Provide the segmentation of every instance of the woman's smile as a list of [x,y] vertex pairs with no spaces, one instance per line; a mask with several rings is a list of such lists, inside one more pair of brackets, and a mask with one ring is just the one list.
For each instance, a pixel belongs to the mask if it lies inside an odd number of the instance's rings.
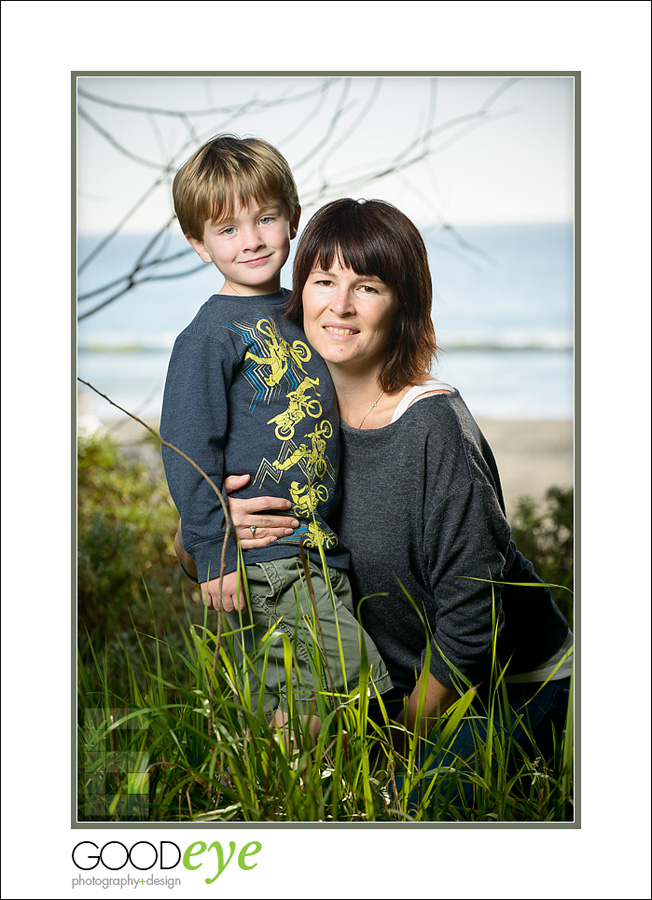
[[345,337],[357,334],[360,332],[356,329],[353,329],[346,327],[330,325],[324,325],[324,329],[331,334],[338,336]]

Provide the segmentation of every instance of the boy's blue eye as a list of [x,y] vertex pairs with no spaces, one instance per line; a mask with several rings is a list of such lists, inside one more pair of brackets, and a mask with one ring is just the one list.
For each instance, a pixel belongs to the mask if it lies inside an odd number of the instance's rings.
[[274,217],[270,215],[265,215],[267,216],[262,216],[259,221],[263,224],[268,224],[272,222]]
[[228,227],[223,229],[222,234],[228,235],[234,233],[236,229],[232,225]]

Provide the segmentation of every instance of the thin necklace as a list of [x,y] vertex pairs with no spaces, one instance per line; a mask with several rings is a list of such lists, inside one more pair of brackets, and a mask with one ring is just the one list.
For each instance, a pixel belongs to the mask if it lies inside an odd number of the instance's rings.
[[378,397],[371,405],[369,409],[364,416],[359,426],[358,425],[358,430],[360,430],[366,419],[370,413],[377,405],[384,393],[384,390],[382,390]]

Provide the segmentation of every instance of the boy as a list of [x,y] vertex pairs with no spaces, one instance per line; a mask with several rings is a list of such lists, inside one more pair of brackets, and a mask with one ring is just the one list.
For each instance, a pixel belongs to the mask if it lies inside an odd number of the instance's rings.
[[[339,691],[358,683],[361,629],[355,617],[346,569],[350,559],[329,525],[336,501],[339,418],[334,391],[323,360],[308,346],[301,329],[281,316],[289,292],[280,288],[280,272],[298,228],[300,209],[295,182],[285,158],[264,140],[219,136],[204,144],[178,171],[173,184],[174,209],[185,237],[203,262],[215,265],[225,280],[220,292],[209,299],[175,342],[167,376],[161,420],[161,436],[189,455],[222,491],[226,474],[249,474],[249,484],[238,492],[240,497],[260,497],[262,492],[287,497],[299,527],[265,546],[243,551],[254,628],[242,632],[251,649],[273,626],[296,642],[296,661],[302,674],[294,690],[312,684],[308,650],[310,638],[303,620],[313,612],[301,582],[299,555],[303,546],[310,559],[310,569],[329,684],[315,685],[315,690],[334,686]],[[171,494],[180,513],[183,546],[192,559],[206,604],[218,609],[219,570],[226,523],[219,500],[205,480],[178,454],[163,447],[163,459]],[[265,708],[286,705],[282,640],[271,641],[266,680]],[[245,598],[238,582],[236,543],[228,541],[221,604],[228,614],[244,608]],[[366,638],[371,677],[380,693],[392,688],[390,678],[374,645]],[[337,602],[333,604],[323,575],[318,547],[322,546]],[[344,651],[346,679],[341,671],[337,628]]]

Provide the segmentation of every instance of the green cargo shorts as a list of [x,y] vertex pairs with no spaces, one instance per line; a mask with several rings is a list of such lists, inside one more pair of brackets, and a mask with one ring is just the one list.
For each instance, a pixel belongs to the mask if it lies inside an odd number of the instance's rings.
[[[256,709],[261,698],[266,711],[270,712],[277,708],[287,711],[290,707],[289,694],[293,694],[293,707],[303,713],[314,709],[316,696],[339,697],[357,692],[361,666],[361,644],[364,640],[368,662],[371,696],[392,689],[391,679],[375,645],[355,617],[351,587],[346,570],[327,568],[332,594],[322,571],[315,563],[309,562],[311,593],[299,558],[295,557],[245,566],[250,603],[240,616],[236,613],[225,614],[228,626],[234,631],[233,641],[239,661],[249,678],[252,704]],[[289,684],[287,674],[289,669],[291,673]]]

